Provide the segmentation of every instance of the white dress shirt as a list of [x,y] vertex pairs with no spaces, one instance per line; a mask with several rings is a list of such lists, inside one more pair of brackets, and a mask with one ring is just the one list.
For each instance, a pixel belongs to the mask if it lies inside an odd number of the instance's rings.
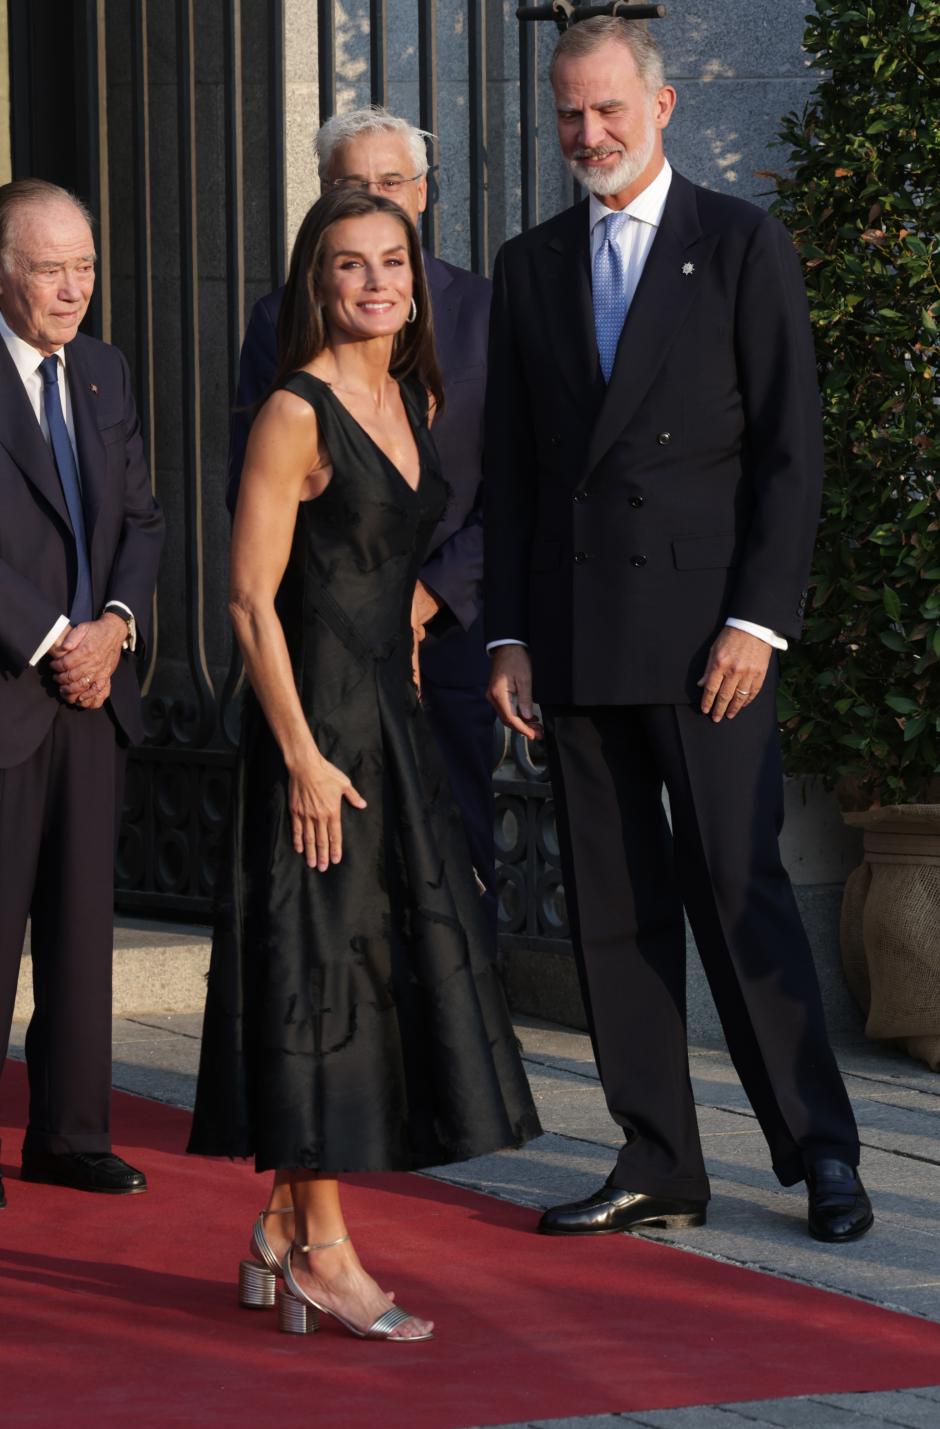
[[[622,255],[628,312],[664,212],[672,177],[671,165],[664,159],[663,167],[649,185],[623,209],[634,221],[621,226],[614,239]],[[590,194],[588,204],[590,242],[592,262],[604,239],[603,222],[612,210],[598,196]],[[786,639],[770,629],[736,617],[726,617],[726,624],[756,636],[777,649],[785,650],[789,647]],[[488,652],[501,645],[526,643],[509,638],[505,638],[487,643]]]
[[[13,332],[0,311],[0,333],[23,385],[45,440],[49,444],[50,440],[43,396],[43,382],[40,366],[45,357],[40,351]],[[66,349],[62,347],[56,352],[59,395],[65,422],[76,463],[76,468],[80,471],[70,394],[66,374]],[[63,614],[57,620],[33,654],[28,664],[35,665],[56,642],[70,624],[68,616]],[[130,618],[125,649],[134,650],[136,642],[136,628],[133,613],[122,601],[108,600],[106,607],[122,611]]]

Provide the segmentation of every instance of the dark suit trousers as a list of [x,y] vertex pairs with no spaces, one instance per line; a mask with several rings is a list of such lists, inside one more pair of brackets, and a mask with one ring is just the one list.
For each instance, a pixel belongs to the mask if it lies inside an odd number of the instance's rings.
[[[774,1171],[784,1186],[802,1180],[807,1163],[830,1154],[858,1165],[858,1136],[850,1104],[830,1048],[812,956],[777,845],[782,819],[782,779],[775,713],[775,682],[771,677],[754,703],[734,720],[714,724],[694,706],[543,707],[572,933],[597,1063],[611,1114],[626,1136],[612,1180],[618,1188],[704,1199],[708,1187],[689,1076],[685,1012],[685,906],[734,1064],[770,1147]],[[662,785],[668,790],[672,831],[662,805]]]
[[473,687],[450,687],[436,682],[422,672],[422,700],[441,751],[454,796],[462,817],[473,864],[487,892],[480,895],[496,941],[497,913],[494,832],[493,755],[493,711],[481,688]]
[[29,1119],[24,1143],[30,1150],[55,1153],[110,1150],[111,978],[113,940],[113,871],[116,819],[123,781],[124,754],[117,744],[114,725],[106,710],[85,711],[62,705],[39,748],[23,763],[0,772],[0,1050],[5,1058],[27,919],[30,915],[35,1009],[25,1039],[30,1091]]

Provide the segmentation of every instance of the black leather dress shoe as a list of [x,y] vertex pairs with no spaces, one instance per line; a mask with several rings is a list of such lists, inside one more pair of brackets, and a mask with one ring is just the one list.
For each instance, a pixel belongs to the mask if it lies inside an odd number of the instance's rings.
[[0,1177],[0,1208],[4,1208],[7,1204],[2,1177]]
[[115,1154],[84,1152],[52,1154],[24,1151],[22,1158],[21,1180],[62,1186],[85,1191],[114,1194],[132,1194],[147,1191],[146,1177]]
[[675,1199],[624,1190],[606,1184],[586,1200],[551,1208],[542,1215],[538,1228],[540,1233],[550,1235],[599,1235],[630,1231],[643,1226],[677,1229],[705,1225],[707,1202],[684,1199]]
[[870,1229],[874,1221],[871,1204],[855,1167],[832,1157],[816,1161],[808,1170],[806,1177],[808,1192],[808,1226],[810,1235],[817,1240],[827,1242],[845,1242],[858,1239]]

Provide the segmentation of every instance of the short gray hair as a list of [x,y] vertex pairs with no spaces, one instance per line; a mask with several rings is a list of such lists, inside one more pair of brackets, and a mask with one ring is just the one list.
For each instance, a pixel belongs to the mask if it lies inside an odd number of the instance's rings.
[[436,136],[416,126],[379,105],[371,105],[332,116],[320,128],[314,140],[321,184],[328,181],[332,161],[338,148],[350,141],[363,135],[391,132],[399,135],[407,142],[411,155],[416,177],[423,177],[427,173],[429,165],[426,141],[434,141]]
[[0,270],[10,273],[15,261],[14,226],[17,212],[23,207],[52,202],[65,202],[75,208],[93,231],[94,221],[91,212],[81,199],[63,187],[38,178],[26,177],[0,185]]
[[662,53],[646,21],[626,20],[617,16],[598,16],[571,25],[559,38],[551,59],[549,77],[553,78],[558,62],[567,57],[583,57],[592,53],[608,42],[612,41],[628,49],[633,57],[639,77],[651,93],[655,94],[666,83]]

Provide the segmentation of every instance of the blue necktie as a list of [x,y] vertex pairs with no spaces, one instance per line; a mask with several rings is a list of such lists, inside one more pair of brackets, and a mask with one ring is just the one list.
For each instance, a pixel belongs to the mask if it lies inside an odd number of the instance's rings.
[[77,562],[75,590],[69,617],[72,624],[91,620],[93,615],[91,577],[87,545],[79,472],[62,410],[58,381],[58,357],[51,354],[40,363],[39,370],[42,377],[44,406],[52,449],[75,538]]
[[600,366],[605,382],[609,382],[627,310],[627,303],[623,257],[616,238],[621,229],[632,217],[626,212],[611,212],[602,220],[604,231],[592,263],[592,285],[595,325]]

